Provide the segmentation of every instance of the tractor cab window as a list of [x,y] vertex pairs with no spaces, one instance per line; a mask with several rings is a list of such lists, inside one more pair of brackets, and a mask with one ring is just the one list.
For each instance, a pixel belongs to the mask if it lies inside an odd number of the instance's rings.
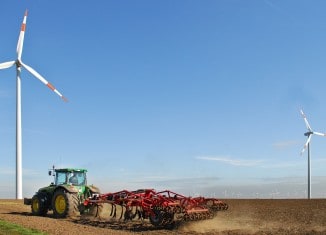
[[67,182],[67,173],[65,172],[56,172],[56,180],[55,184],[57,185],[66,184]]
[[74,172],[56,172],[56,177],[55,184],[57,185],[68,184],[80,186],[86,184],[86,173],[84,172],[72,171]]
[[73,185],[85,185],[86,181],[86,177],[85,173],[81,172],[74,172],[70,173],[69,179],[69,183]]

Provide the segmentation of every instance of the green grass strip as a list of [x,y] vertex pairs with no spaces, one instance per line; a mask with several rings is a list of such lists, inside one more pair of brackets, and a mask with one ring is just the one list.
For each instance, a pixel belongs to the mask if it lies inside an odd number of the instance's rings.
[[0,235],[46,235],[46,233],[41,232],[35,229],[28,229],[23,227],[16,224],[11,223],[6,221],[0,220]]

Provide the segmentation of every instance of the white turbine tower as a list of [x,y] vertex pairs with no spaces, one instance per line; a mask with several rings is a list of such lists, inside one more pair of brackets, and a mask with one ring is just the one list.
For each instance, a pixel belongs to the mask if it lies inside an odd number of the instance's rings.
[[37,72],[32,68],[22,62],[21,58],[23,47],[27,16],[27,11],[26,9],[21,28],[17,45],[17,59],[14,61],[5,62],[0,64],[0,69],[6,69],[16,65],[17,78],[16,87],[16,147],[16,199],[22,199],[22,140],[21,109],[21,67],[25,68],[28,71],[58,95],[65,101],[67,101],[65,97],[61,93],[56,90],[54,86],[45,79]]
[[307,147],[308,149],[308,187],[308,199],[312,198],[311,197],[311,163],[310,148],[310,144],[311,138],[313,134],[326,137],[326,133],[322,133],[313,131],[302,109],[300,111],[304,120],[308,131],[305,133],[303,134],[308,138],[301,152],[301,156]]

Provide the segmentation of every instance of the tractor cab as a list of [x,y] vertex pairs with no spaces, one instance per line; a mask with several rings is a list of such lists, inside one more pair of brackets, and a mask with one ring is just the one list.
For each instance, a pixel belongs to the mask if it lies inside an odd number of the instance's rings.
[[49,171],[49,175],[55,176],[54,177],[54,182],[51,184],[57,186],[61,185],[65,185],[82,186],[87,185],[87,179],[86,174],[87,170],[85,169],[77,169],[66,168],[62,169],[54,169]]

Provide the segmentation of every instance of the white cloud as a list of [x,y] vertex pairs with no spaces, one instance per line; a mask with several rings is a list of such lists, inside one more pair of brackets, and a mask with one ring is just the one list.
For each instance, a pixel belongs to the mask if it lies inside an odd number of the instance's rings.
[[274,143],[273,142],[273,147],[274,147],[278,149],[283,149],[288,148],[293,146],[297,146],[295,145],[299,144],[298,141],[288,140],[290,141],[285,141]]
[[[7,175],[14,176],[16,173],[16,169],[11,167],[1,167],[0,170],[0,175]],[[23,177],[33,176],[38,175],[38,172],[34,170],[26,168],[24,168],[22,169],[23,173]]]
[[294,162],[281,162],[277,163],[265,164],[261,166],[262,168],[271,169],[288,168],[297,168],[301,166],[302,164],[302,162],[298,161]]
[[14,175],[15,173],[15,169],[10,167],[1,167],[0,170],[0,175]]
[[234,159],[227,157],[220,157],[202,156],[198,156],[200,157],[196,157],[196,159],[210,161],[216,161],[231,165],[236,166],[246,166],[244,167],[258,166],[264,161],[260,160],[244,160]]

